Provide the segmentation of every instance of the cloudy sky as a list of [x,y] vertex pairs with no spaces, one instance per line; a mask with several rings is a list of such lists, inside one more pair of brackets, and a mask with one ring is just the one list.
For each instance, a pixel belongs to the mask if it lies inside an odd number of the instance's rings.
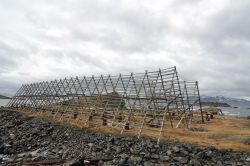
[[198,80],[202,95],[222,95],[250,99],[250,0],[244,0],[239,1],[233,0],[131,0],[22,0],[0,0],[0,93],[6,93],[13,94],[21,84],[36,81],[41,81],[80,75],[104,74],[111,73],[151,70],[176,66],[180,77],[187,80]]

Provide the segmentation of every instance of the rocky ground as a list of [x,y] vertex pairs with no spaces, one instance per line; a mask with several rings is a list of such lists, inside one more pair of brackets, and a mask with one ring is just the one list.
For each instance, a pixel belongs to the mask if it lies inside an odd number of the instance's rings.
[[[250,165],[250,153],[234,152],[227,150],[217,149],[213,147],[206,148],[184,143],[167,141],[168,142],[162,142],[158,146],[154,140],[143,140],[143,141],[133,138],[100,134],[86,131],[68,126],[53,123],[40,119],[27,117],[20,113],[0,109],[0,165],[24,165],[31,161],[36,162],[40,162],[50,160],[52,161],[56,159],[66,164],[63,165],[70,165],[80,159],[81,163],[85,157],[85,159],[92,159],[91,161],[99,164],[100,165],[141,165],[145,166],[162,165],[186,165],[190,166],[211,165],[216,165],[220,166],[229,165]],[[103,159],[101,160],[93,160],[95,159]]]

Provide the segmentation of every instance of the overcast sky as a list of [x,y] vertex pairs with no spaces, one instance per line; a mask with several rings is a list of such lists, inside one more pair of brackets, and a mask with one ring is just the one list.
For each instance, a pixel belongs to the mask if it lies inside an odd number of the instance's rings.
[[62,78],[71,76],[99,74],[136,72],[176,66],[180,77],[187,80],[198,80],[202,95],[222,95],[250,99],[250,0],[244,0],[143,0],[115,0],[111,1],[103,0],[0,0],[0,93],[7,93],[12,94],[24,83]]

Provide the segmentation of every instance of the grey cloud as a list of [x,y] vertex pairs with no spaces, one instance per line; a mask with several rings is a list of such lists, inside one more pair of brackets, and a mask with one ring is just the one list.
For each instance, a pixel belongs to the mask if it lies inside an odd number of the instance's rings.
[[0,70],[4,70],[11,69],[13,67],[17,66],[20,59],[22,59],[26,57],[25,52],[24,50],[14,48],[9,45],[5,43],[0,41],[0,64],[1,66]]
[[79,61],[77,62],[81,61],[85,63],[85,64],[92,65],[95,67],[105,69],[105,63],[101,60],[103,59],[98,59],[94,57],[93,57],[89,54],[85,54],[77,52],[70,52],[68,56],[74,61]]
[[213,19],[215,20],[212,20],[213,24],[210,24],[215,26],[217,25],[216,29],[215,34],[218,37],[222,37],[220,36],[235,38],[238,40],[249,40],[250,38],[250,33],[249,29],[250,25],[249,18],[248,12],[249,14],[250,2],[248,1],[245,0],[241,1],[232,1],[232,3],[228,5],[228,7],[221,11],[218,16]]
[[10,96],[14,95],[17,90],[21,84],[20,85],[15,82],[9,81],[1,80],[0,85],[0,90],[1,94],[8,94]]
[[[187,31],[183,31],[183,39],[193,41],[200,47],[201,53],[196,58],[197,62],[193,65],[198,68],[192,67],[186,71],[183,71],[187,77],[193,77],[200,81],[203,93],[220,94],[236,96],[249,96],[250,89],[248,85],[250,81],[249,75],[250,71],[250,39],[249,41],[250,33],[250,22],[248,21],[248,10],[250,6],[249,1],[231,1],[231,3],[225,5],[225,7],[209,18],[207,18],[205,27],[199,27],[193,26]],[[183,68],[188,68],[185,63]]]
[[[148,1],[141,3],[122,1],[114,1],[110,3],[102,1],[86,0],[82,1],[58,0],[52,1],[48,0],[42,1],[12,1],[0,1],[0,13],[11,16],[7,19],[0,16],[0,20],[7,21],[2,25],[6,28],[0,27],[0,35],[8,32],[9,36],[4,38],[0,44],[0,61],[1,67],[0,72],[4,72],[5,76],[0,76],[1,80],[16,79],[20,81],[29,78],[29,81],[34,81],[71,74],[78,75],[85,73],[93,74],[101,72],[105,73],[109,72],[113,73],[129,71],[142,71],[146,69],[154,69],[176,65],[181,77],[190,80],[196,80],[200,81],[201,92],[205,94],[222,94],[236,96],[249,96],[249,92],[250,52],[250,23],[248,19],[248,10],[250,6],[250,2],[246,0],[240,1],[223,1],[220,9],[215,2],[193,0],[184,2],[180,0],[156,2],[147,5]],[[23,62],[30,67],[30,72],[21,67]],[[17,76],[6,75],[6,72],[15,72]],[[208,11],[215,10],[213,14],[203,14]],[[67,66],[78,67],[75,71]],[[19,43],[19,48],[14,44],[15,42]],[[161,4],[157,8],[156,3]],[[7,87],[7,83],[1,85]],[[209,4],[204,7],[204,3]]]
[[86,65],[90,65],[95,67],[102,68],[102,69],[105,68],[105,63],[101,60],[103,59],[98,59],[91,55],[91,54],[76,52],[78,51],[64,52],[60,51],[62,50],[54,50],[48,49],[50,50],[45,50],[45,52],[46,56],[50,58],[51,60],[56,61],[59,63],[62,63],[64,61],[72,61],[72,63],[76,63],[76,65],[79,65],[79,63],[82,63]]
[[72,38],[81,40],[85,40],[99,43],[108,49],[114,50],[122,53],[149,52],[154,51],[160,49],[160,45],[161,37],[164,37],[168,29],[168,20],[157,16],[153,13],[144,8],[139,6],[134,10],[127,8],[121,4],[115,3],[118,6],[112,5],[99,5],[90,3],[84,4],[83,10],[79,10],[74,13],[75,19],[77,18],[79,22],[72,28]]

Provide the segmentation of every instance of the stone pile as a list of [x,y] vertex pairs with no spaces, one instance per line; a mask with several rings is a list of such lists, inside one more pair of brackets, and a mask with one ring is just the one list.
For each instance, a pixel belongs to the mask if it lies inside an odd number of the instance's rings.
[[57,124],[41,119],[27,117],[20,113],[1,109],[0,112],[0,165],[7,165],[8,162],[14,161],[21,166],[22,162],[26,160],[39,161],[51,159],[61,159],[68,165],[83,157],[94,159],[98,158],[100,159],[111,158],[111,161],[100,161],[98,165],[103,165],[107,166],[114,165],[141,165],[145,166],[162,165],[180,165],[194,166],[209,165],[250,165],[250,154],[243,152],[235,152],[228,150],[219,149],[212,147],[201,147],[194,145],[171,141],[161,142],[158,146],[155,140],[140,140],[130,137],[107,135],[99,133],[93,133],[61,124]]

